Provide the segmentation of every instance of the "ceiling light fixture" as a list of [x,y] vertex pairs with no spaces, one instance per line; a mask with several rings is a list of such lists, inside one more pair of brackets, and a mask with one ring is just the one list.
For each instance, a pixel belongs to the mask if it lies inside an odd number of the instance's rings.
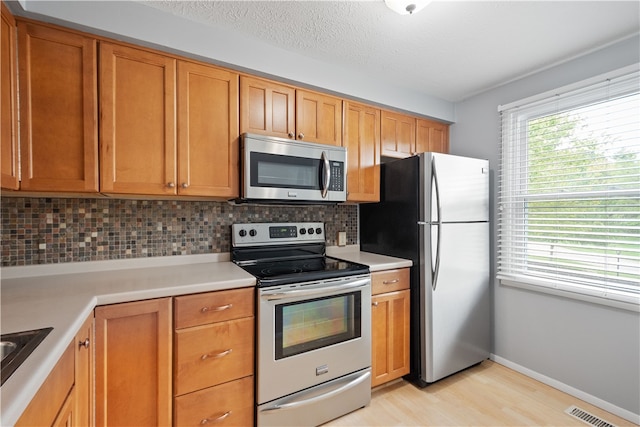
[[384,0],[386,6],[395,12],[402,15],[413,14],[417,13],[430,3],[433,0]]

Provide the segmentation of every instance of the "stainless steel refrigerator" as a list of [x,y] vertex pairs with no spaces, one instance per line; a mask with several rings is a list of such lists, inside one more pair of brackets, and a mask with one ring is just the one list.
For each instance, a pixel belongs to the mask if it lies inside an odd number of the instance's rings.
[[360,250],[410,259],[414,262],[411,271],[411,373],[406,378],[424,386],[480,362],[488,357],[490,349],[489,226],[489,166],[486,160],[435,153],[424,153],[408,158],[381,164],[381,203],[360,204]]

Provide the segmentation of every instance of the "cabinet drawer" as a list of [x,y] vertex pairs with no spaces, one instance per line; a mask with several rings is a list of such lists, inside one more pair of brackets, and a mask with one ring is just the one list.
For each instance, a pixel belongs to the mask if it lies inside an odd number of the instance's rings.
[[219,426],[253,426],[253,376],[245,378],[191,393],[175,398],[175,405],[174,426],[198,426],[212,424]]
[[252,317],[205,325],[176,331],[175,348],[175,395],[180,395],[253,374],[254,360],[253,356],[254,336],[254,318]]
[[410,282],[409,273],[409,268],[398,269],[372,273],[372,295],[406,289],[409,289]]
[[175,328],[177,329],[252,316],[254,312],[254,297],[255,287],[246,288],[175,297]]

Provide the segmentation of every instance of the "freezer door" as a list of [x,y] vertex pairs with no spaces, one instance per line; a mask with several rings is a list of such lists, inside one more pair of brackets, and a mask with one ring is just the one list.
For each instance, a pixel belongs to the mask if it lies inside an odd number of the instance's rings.
[[[444,222],[465,222],[488,221],[489,213],[489,165],[487,160],[436,153],[432,153],[428,158],[432,160],[427,166],[430,170],[430,183],[426,184],[428,192],[431,188],[431,221]],[[434,195],[434,188],[437,191]]]
[[[489,223],[462,223],[430,226],[438,229],[437,234],[429,227],[422,227],[427,256],[422,264],[421,275],[421,317],[423,321],[422,327],[421,376],[423,381],[430,383],[480,362],[488,357],[490,348],[489,252]],[[432,256],[437,258],[437,262],[428,262]],[[432,236],[438,239],[439,243],[429,238]],[[432,254],[437,251],[437,256]]]

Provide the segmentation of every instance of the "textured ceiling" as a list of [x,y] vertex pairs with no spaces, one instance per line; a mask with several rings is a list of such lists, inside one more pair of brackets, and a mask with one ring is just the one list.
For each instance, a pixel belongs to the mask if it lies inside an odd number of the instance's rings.
[[237,32],[275,46],[331,64],[353,69],[372,77],[449,101],[457,101],[640,32],[640,1],[434,1],[417,14],[401,16],[388,9],[382,0],[368,1],[165,1],[141,1],[147,5],[189,19],[227,30],[230,38]]

